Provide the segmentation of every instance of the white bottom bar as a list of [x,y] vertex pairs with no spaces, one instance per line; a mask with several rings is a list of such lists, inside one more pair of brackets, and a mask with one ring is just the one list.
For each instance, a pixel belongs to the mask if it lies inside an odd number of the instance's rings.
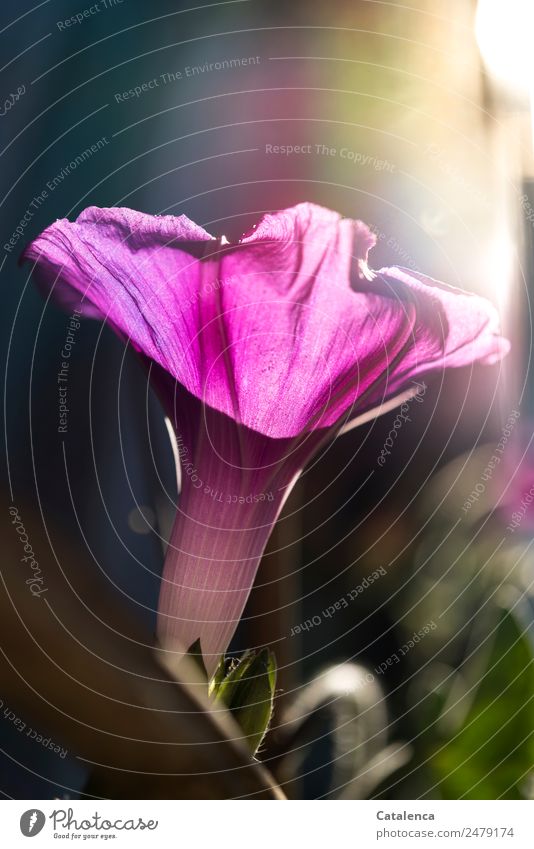
[[243,848],[262,849],[296,846],[308,849],[335,849],[346,846],[363,849],[373,846],[418,849],[492,846],[517,849],[531,849],[534,845],[534,801],[478,801],[379,802],[375,801],[302,801],[271,803],[259,801],[93,801],[45,800],[32,803],[21,801],[5,801],[0,805],[1,844],[8,847],[28,846],[28,837],[36,837],[35,847],[60,846],[68,842],[88,845],[143,846],[232,849],[238,845]]

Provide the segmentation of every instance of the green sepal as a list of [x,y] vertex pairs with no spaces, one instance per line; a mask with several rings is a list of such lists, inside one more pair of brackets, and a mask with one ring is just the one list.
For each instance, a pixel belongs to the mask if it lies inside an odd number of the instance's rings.
[[203,658],[200,640],[199,637],[189,648],[186,655],[192,660],[204,679],[207,681],[208,677]]
[[230,711],[239,725],[253,754],[257,752],[265,735],[272,717],[276,682],[276,662],[274,654],[266,648],[257,653],[248,651],[237,661],[231,661],[229,666],[220,664],[210,685],[210,694],[214,696],[216,702],[222,702]]

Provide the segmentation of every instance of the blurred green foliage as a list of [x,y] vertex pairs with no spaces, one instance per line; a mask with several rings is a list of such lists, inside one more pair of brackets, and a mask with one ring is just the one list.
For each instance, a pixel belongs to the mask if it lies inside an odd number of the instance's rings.
[[534,764],[534,670],[532,649],[523,627],[512,610],[502,610],[483,674],[480,679],[475,669],[474,681],[464,698],[471,701],[464,720],[451,736],[440,746],[439,735],[430,759],[430,767],[443,796],[452,799],[521,799],[528,792],[527,777]]

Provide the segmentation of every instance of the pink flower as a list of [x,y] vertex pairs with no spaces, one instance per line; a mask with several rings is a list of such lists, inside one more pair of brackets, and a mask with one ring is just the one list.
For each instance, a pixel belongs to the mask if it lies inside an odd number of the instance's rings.
[[183,216],[150,216],[127,209],[86,209],[73,224],[63,219],[50,226],[26,250],[22,258],[34,260],[38,283],[61,301],[109,322],[137,350],[151,370],[153,382],[176,431],[183,489],[165,562],[158,613],[158,631],[165,644],[183,650],[199,639],[210,673],[230,641],[249,594],[267,539],[296,476],[326,438],[392,400],[414,393],[414,382],[446,367],[498,361],[509,347],[499,334],[496,310],[484,299],[438,283],[418,273],[393,267],[371,272],[366,258],[376,239],[367,226],[306,202],[293,208],[264,216],[255,228],[234,245],[215,238]]

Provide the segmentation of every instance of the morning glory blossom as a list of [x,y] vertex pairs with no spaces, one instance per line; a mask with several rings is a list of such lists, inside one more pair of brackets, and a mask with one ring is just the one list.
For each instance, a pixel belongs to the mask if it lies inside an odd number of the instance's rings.
[[73,223],[62,219],[49,226],[26,250],[22,258],[33,261],[37,284],[63,305],[108,322],[141,356],[173,428],[181,472],[181,492],[164,566],[158,612],[158,635],[165,646],[180,653],[199,639],[207,668],[213,672],[241,617],[269,535],[298,474],[328,438],[413,394],[418,383],[447,368],[499,361],[509,346],[500,335],[497,312],[487,300],[441,283],[415,271],[392,266],[371,271],[367,259],[376,237],[366,225],[307,202],[266,216],[236,243],[216,238],[184,216],[153,216],[123,208],[88,208]]

